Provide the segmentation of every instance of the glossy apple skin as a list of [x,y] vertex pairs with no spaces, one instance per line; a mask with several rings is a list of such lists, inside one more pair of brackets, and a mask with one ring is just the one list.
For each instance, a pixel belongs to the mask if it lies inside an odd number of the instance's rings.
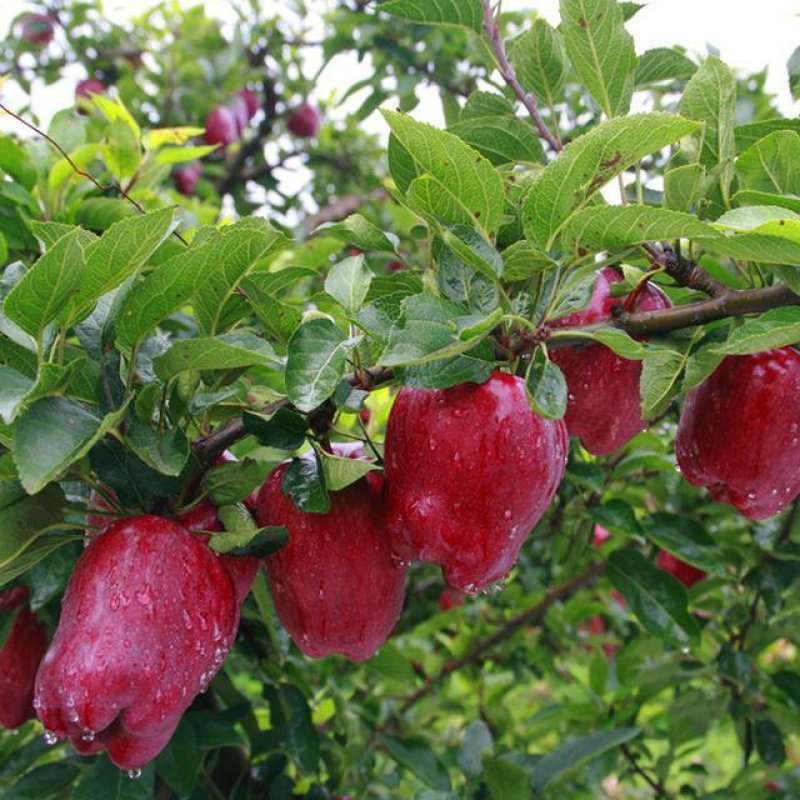
[[291,133],[301,138],[313,138],[318,132],[320,128],[320,117],[316,108],[308,102],[304,102],[290,113],[287,122],[287,126]]
[[172,175],[173,183],[177,191],[185,196],[190,196],[195,193],[197,184],[202,174],[202,167],[199,161],[182,167],[174,171]]
[[715,501],[733,505],[745,516],[754,520],[763,519],[779,513],[800,494],[800,355],[791,346],[750,355],[726,357],[707,380],[687,394],[676,437],[676,457],[683,475],[690,484],[707,487]]
[[217,106],[206,116],[204,139],[207,144],[226,146],[237,140],[239,133],[236,118],[232,110],[224,106]]
[[[591,344],[583,347],[553,348],[551,357],[564,373],[569,393],[565,421],[570,434],[579,438],[586,449],[596,455],[606,455],[620,448],[646,427],[646,422],[642,419],[639,388],[641,362],[622,358],[602,344]],[[588,308],[552,322],[551,328],[578,327],[606,321],[612,318],[611,308],[623,298],[611,298],[611,285],[622,279],[611,267],[605,267],[599,273]],[[669,307],[669,300],[660,289],[649,283],[640,291],[631,310],[640,311],[656,310]]]
[[138,769],[157,755],[170,739],[183,713],[219,670],[233,642],[238,624],[238,607],[231,578],[219,559],[196,537],[174,521],[152,515],[119,520],[91,542],[79,560],[66,588],[57,633],[41,664],[36,680],[34,705],[45,728],[61,737],[68,736],[79,753],[86,754],[107,750],[112,762],[124,769]]
[[0,727],[14,729],[35,716],[33,705],[35,675],[40,662],[47,648],[47,630],[27,605],[29,593],[27,587],[15,587],[0,593],[0,611],[16,613],[12,627],[0,651]]
[[530,409],[522,379],[496,371],[485,384],[464,384],[443,390],[401,389],[388,419],[385,448],[385,512],[395,554],[402,561],[421,560],[441,565],[449,586],[470,595],[507,576],[522,545],[554,496],[565,470],[568,438],[564,422],[543,419]]
[[54,39],[54,23],[53,19],[50,15],[44,14],[31,13],[23,16],[20,20],[20,34],[22,39],[28,43],[43,46],[48,44]]
[[689,564],[668,552],[663,550],[658,553],[656,560],[656,566],[666,572],[672,575],[680,581],[688,588],[706,577],[707,573]]
[[[244,556],[240,557],[219,555],[219,559],[225,566],[233,581],[238,603],[241,604],[249,593],[251,589],[261,563],[258,558]],[[195,506],[176,516],[176,521],[189,531],[208,531],[217,532],[223,530],[223,526],[218,516],[218,509],[209,499],[203,498]]]
[[340,491],[330,493],[331,507],[327,514],[306,513],[295,507],[290,498],[282,492],[281,482],[289,464],[283,464],[273,471],[260,490],[256,515],[259,525],[285,525],[289,532],[289,543],[263,560],[278,617],[297,646],[308,656],[317,659],[337,652],[354,661],[364,660],[376,653],[395,627],[404,603],[406,568],[393,559],[381,514],[381,482],[370,482],[364,478]]

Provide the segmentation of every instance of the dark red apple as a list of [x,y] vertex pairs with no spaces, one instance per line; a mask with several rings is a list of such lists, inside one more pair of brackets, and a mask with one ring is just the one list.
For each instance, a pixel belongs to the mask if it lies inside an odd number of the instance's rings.
[[237,96],[241,98],[244,102],[248,113],[248,121],[254,117],[258,111],[260,106],[259,96],[251,88],[245,87],[237,92]]
[[321,124],[319,113],[315,107],[306,101],[291,111],[288,117],[287,124],[288,129],[295,135],[302,138],[313,138],[318,132]]
[[[556,348],[552,349],[552,359],[561,369],[566,379],[569,395],[565,421],[570,434],[579,438],[586,449],[596,455],[606,455],[618,449],[646,427],[646,422],[642,419],[639,388],[641,362],[622,358],[604,345],[592,344],[587,346]],[[621,280],[616,271],[607,266],[599,272],[590,304],[586,309],[551,322],[553,328],[579,327],[611,320],[611,308],[623,299],[611,297],[611,285]],[[631,310],[646,311],[669,307],[669,301],[662,291],[648,282],[637,294]]]
[[30,13],[22,16],[19,21],[20,38],[29,43],[39,46],[44,46],[48,44],[53,40],[55,31],[54,20],[49,14]]
[[470,595],[505,577],[513,566],[520,548],[550,503],[564,474],[568,444],[565,423],[544,419],[531,410],[522,379],[496,371],[484,385],[469,383],[442,390],[401,389],[390,414],[385,443],[386,518],[396,556],[404,562],[416,559],[442,565],[448,585]]
[[192,196],[195,192],[196,186],[202,174],[202,165],[198,162],[193,162],[174,170],[172,177],[175,188],[178,192],[186,196]]
[[232,110],[224,106],[217,106],[206,116],[204,138],[206,143],[210,145],[218,145],[225,147],[238,139],[239,133],[235,116]]
[[689,564],[668,552],[661,549],[658,554],[656,560],[656,566],[666,572],[672,575],[680,581],[688,588],[706,577],[707,573]]
[[35,678],[38,666],[47,648],[47,638],[45,626],[37,618],[27,605],[29,594],[27,587],[19,586],[0,592],[0,612],[16,614],[10,631],[0,651],[0,726],[11,729],[16,728],[35,716],[33,703]]
[[223,564],[198,537],[173,521],[152,515],[120,520],[92,540],[80,558],[68,584],[56,635],[40,666],[36,680],[34,708],[51,736],[68,737],[81,755],[107,750],[112,762],[123,769],[138,769],[154,758],[169,741],[183,713],[219,670],[234,640],[238,624],[238,610],[233,583]]
[[92,77],[79,81],[76,85],[75,92],[76,106],[79,113],[84,114],[88,113],[87,109],[91,107],[91,103],[92,95],[101,95],[107,93],[107,86],[101,81]]
[[308,513],[298,509],[280,486],[289,464],[283,464],[273,471],[259,493],[257,515],[259,525],[285,525],[289,532],[289,543],[263,560],[278,617],[297,646],[314,659],[337,652],[352,660],[364,660],[373,655],[390,634],[401,612],[404,600],[405,568],[393,560],[381,513],[381,484],[362,479],[340,491],[330,493],[330,511],[324,514]]
[[800,356],[791,346],[750,355],[726,357],[709,378],[687,395],[676,436],[676,456],[683,475],[692,485],[705,486],[716,501],[731,504],[747,517],[756,520],[772,516],[780,512],[800,494]]

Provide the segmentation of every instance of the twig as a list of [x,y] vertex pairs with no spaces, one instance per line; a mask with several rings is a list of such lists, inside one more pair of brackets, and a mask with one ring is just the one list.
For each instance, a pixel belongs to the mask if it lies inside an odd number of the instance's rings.
[[345,195],[328,205],[320,209],[317,213],[306,218],[302,226],[309,234],[321,224],[342,220],[367,202],[372,201],[379,201],[389,197],[384,189],[377,189],[367,195],[351,194]]
[[530,115],[540,137],[545,140],[554,152],[559,152],[564,148],[557,137],[550,130],[544,120],[538,108],[536,96],[532,93],[526,93],[518,81],[514,68],[509,62],[496,20],[494,10],[491,4],[491,0],[483,0],[484,14],[483,26],[486,33],[490,38],[500,73],[507,84],[514,92]]
[[551,606],[571,595],[595,579],[605,569],[606,561],[597,561],[583,571],[561,584],[549,590],[540,601],[510,619],[490,635],[477,641],[469,651],[462,657],[448,661],[437,674],[429,677],[421,687],[402,701],[399,714],[407,711],[420,700],[432,692],[438,684],[450,675],[468,665],[482,663],[490,650],[509,638],[522,627],[538,622]]
[[[62,146],[48,134],[29,121],[14,112],[0,101],[0,109],[19,122],[49,143],[68,163],[74,172],[88,180],[102,192],[116,191],[126,200],[141,214],[146,214],[145,210],[119,183],[103,184],[92,175],[79,167]],[[174,235],[185,245],[188,244],[178,231],[173,231]]]
[[694,262],[678,254],[670,244],[666,242],[661,244],[663,251],[662,261],[666,273],[682,286],[702,292],[712,297],[720,297],[731,291],[726,285],[712,278],[704,269]]
[[667,791],[662,782],[657,779],[652,777],[649,772],[639,765],[638,760],[636,756],[627,744],[621,744],[620,750],[630,765],[633,771],[645,780],[647,784],[651,787],[656,797],[663,798],[668,798],[671,796]]

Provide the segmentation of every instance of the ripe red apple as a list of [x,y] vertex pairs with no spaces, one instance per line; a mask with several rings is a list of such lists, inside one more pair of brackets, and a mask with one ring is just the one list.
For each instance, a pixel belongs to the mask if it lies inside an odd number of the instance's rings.
[[330,510],[325,514],[307,513],[297,508],[280,486],[289,464],[283,464],[272,472],[259,493],[257,515],[259,525],[286,525],[290,537],[287,546],[263,559],[278,617],[296,644],[305,654],[314,658],[339,653],[352,660],[366,660],[378,650],[391,632],[401,612],[404,599],[405,569],[393,559],[381,515],[381,485],[364,478],[330,496]]
[[80,81],[76,84],[75,91],[75,97],[78,113],[83,114],[88,113],[87,109],[91,107],[92,95],[106,94],[107,89],[106,85],[101,81],[91,77]]
[[20,38],[29,43],[40,46],[44,46],[48,44],[53,40],[55,28],[53,18],[48,14],[30,13],[22,16],[19,21],[20,31]]
[[[578,437],[586,449],[596,455],[606,455],[618,449],[646,427],[646,422],[642,419],[639,389],[641,362],[622,358],[602,344],[593,344],[581,347],[553,348],[552,359],[561,369],[565,376],[569,393],[568,404],[565,421],[570,434]],[[611,308],[621,300],[611,297],[611,285],[622,279],[613,268],[606,267],[599,272],[590,304],[587,308],[551,322],[553,328],[579,327],[609,320],[612,316]],[[671,305],[665,294],[649,282],[637,295],[630,310],[645,311],[665,308]]]
[[594,525],[592,543],[595,548],[601,548],[606,541],[611,538],[611,532],[604,527],[598,524]]
[[[586,632],[591,637],[599,637],[606,633],[606,624],[602,614],[596,614],[587,621],[583,623],[579,626],[579,630]],[[605,642],[600,646],[607,658],[612,658],[617,652],[617,645],[612,642]],[[587,645],[586,649],[590,652],[594,649],[594,645]]]
[[800,494],[800,354],[791,346],[750,355],[726,357],[709,378],[687,395],[676,436],[676,456],[683,475],[690,484],[707,487],[715,501],[732,504],[746,517],[756,520],[772,516],[780,512]]
[[237,92],[237,96],[241,98],[244,102],[248,113],[248,121],[254,117],[258,111],[260,106],[258,94],[248,87],[245,87]]
[[319,113],[315,107],[306,101],[291,111],[288,117],[287,126],[291,133],[302,138],[312,138],[318,133],[321,123]]
[[45,626],[37,618],[27,605],[29,594],[27,587],[19,586],[0,592],[0,612],[16,614],[10,631],[0,651],[0,726],[11,729],[16,728],[35,716],[33,704],[34,684],[37,668],[47,648],[47,638]]
[[112,761],[123,769],[138,769],[155,757],[170,739],[183,713],[219,670],[235,638],[238,622],[238,607],[231,578],[220,561],[203,542],[174,521],[154,516],[141,516],[118,521],[91,542],[78,561],[64,596],[60,622],[54,639],[41,664],[36,680],[34,705],[45,728],[58,738],[69,737],[80,754],[107,750]]
[[658,554],[656,560],[656,566],[666,572],[672,575],[680,581],[688,588],[706,577],[707,573],[689,564],[668,552],[661,550]]
[[224,106],[217,106],[206,116],[204,138],[206,143],[210,145],[220,145],[225,148],[239,137],[236,118],[232,110]]
[[202,174],[202,165],[198,162],[193,162],[174,170],[172,177],[175,188],[178,192],[186,196],[192,196],[195,192],[196,186]]
[[530,409],[522,379],[496,371],[484,385],[469,383],[442,390],[401,389],[388,420],[385,449],[386,518],[396,556],[404,561],[416,559],[442,565],[448,585],[470,595],[508,575],[520,548],[550,503],[564,474],[569,439],[564,422],[543,419]]
[[464,594],[449,587],[445,587],[440,593],[437,604],[440,611],[444,612],[464,605],[465,599]]

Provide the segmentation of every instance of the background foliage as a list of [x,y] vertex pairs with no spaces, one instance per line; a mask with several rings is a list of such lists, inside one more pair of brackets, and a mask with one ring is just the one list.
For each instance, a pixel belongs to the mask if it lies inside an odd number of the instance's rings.
[[[81,759],[65,745],[46,747],[37,722],[0,736],[0,785],[6,798],[376,798],[799,797],[797,510],[755,524],[681,480],[672,446],[682,397],[728,355],[793,344],[800,340],[799,125],[779,115],[757,76],[736,75],[714,55],[701,60],[677,47],[639,54],[623,24],[640,6],[613,0],[563,0],[559,30],[530,14],[486,15],[481,2],[331,2],[320,39],[311,41],[303,26],[305,4],[292,0],[279,18],[265,18],[255,2],[237,4],[234,22],[222,26],[198,8],[158,5],[127,26],[112,25],[92,1],[58,4],[54,42],[35,47],[15,28],[0,48],[0,72],[28,90],[33,79],[54,82],[74,62],[114,89],[77,114],[70,101],[43,132],[23,107],[17,135],[0,137],[0,435],[0,583],[27,582],[38,614],[54,628],[63,587],[81,551],[82,509],[97,482],[113,488],[127,510],[175,509],[201,472],[214,499],[241,498],[290,453],[331,436],[382,439],[393,393],[384,383],[437,387],[486,378],[501,358],[525,376],[537,411],[561,417],[567,397],[546,347],[575,334],[542,335],[543,324],[587,305],[598,263],[621,263],[628,292],[648,274],[680,305],[700,304],[700,326],[687,315],[666,326],[636,313],[589,334],[624,356],[643,360],[642,405],[651,427],[609,458],[595,458],[573,441],[566,479],[508,579],[489,593],[451,604],[437,568],[413,565],[405,610],[395,634],[374,658],[362,664],[303,658],[276,621],[263,575],[243,609],[239,640],[223,670],[185,718],[168,749],[134,782],[103,759]],[[315,89],[308,59],[352,50],[372,57],[373,73],[344,87],[337,100],[368,87],[361,109],[342,123],[324,125],[309,141],[289,134],[286,115]],[[240,140],[225,150],[198,149],[205,116],[247,84],[264,104]],[[318,451],[324,467],[297,490],[312,505],[360,475]],[[439,87],[448,132],[414,121],[417,85]],[[709,573],[689,590],[652,565],[661,547]],[[200,156],[203,170],[195,195],[182,197],[171,185],[170,172]],[[379,106],[392,132],[387,153],[359,124]],[[206,469],[226,444],[243,460],[238,468]],[[303,168],[308,178],[287,194],[276,173]],[[612,533],[600,549],[591,543],[597,523]],[[664,240],[681,245],[677,263],[664,257]],[[797,57],[788,74],[797,91]]]

